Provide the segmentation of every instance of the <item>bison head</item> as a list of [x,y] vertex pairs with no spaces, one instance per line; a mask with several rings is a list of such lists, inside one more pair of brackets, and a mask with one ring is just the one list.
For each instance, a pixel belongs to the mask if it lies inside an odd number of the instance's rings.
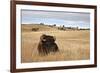
[[47,35],[43,34],[40,38],[41,42],[48,42],[52,43],[56,41],[54,40],[56,40],[54,36]]

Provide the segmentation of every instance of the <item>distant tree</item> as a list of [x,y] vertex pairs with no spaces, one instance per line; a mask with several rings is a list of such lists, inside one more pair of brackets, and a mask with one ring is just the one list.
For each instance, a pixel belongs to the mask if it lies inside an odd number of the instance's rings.
[[44,25],[44,23],[40,23],[40,25]]
[[61,27],[66,27],[64,25]]
[[38,28],[32,28],[32,31],[38,31],[40,29]]
[[64,30],[65,32],[66,28],[64,25],[57,28],[60,30]]
[[56,26],[56,24],[52,25],[55,26]]

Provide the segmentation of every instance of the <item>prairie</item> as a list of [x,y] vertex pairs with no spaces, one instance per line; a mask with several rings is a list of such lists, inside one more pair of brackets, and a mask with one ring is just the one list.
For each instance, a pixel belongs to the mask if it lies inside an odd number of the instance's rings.
[[[88,30],[67,30],[65,31],[59,30],[55,27],[50,27],[42,25],[26,25],[22,24],[21,30],[22,28],[21,36],[22,40],[21,41],[21,61],[22,63],[33,62],[38,62],[53,61],[63,61],[78,60],[85,60],[90,59],[90,31]],[[46,34],[51,35],[56,37],[56,41],[55,41],[58,46],[60,51],[56,53],[51,53],[46,56],[42,56],[38,55],[37,48],[40,38],[40,37],[42,34]],[[34,27],[35,28],[39,28],[39,30],[37,31],[32,31],[30,30]]]

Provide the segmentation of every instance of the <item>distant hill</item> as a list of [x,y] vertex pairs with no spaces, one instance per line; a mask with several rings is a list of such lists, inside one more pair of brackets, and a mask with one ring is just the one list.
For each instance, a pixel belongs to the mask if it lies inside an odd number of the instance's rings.
[[23,24],[21,25],[22,31],[27,31],[25,32],[32,31],[36,31],[34,32],[39,31],[66,31],[73,30],[71,31],[76,30],[91,30],[89,29],[80,29],[77,27],[59,27],[55,25],[54,27],[54,25],[50,25],[40,24]]
[[57,27],[51,27],[48,25],[35,24],[23,24],[21,25],[22,31],[53,31],[58,30]]

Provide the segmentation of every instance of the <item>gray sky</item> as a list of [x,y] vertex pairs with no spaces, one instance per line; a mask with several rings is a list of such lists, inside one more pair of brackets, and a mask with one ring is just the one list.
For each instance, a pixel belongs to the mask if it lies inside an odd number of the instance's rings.
[[78,26],[80,28],[89,28],[90,26],[90,13],[82,13],[70,12],[66,12],[56,11],[58,12],[54,11],[47,11],[33,10],[21,10],[22,18],[22,24],[38,23],[43,23],[51,25],[53,24],[57,24],[59,26],[65,25],[67,27],[68,26],[69,28],[69,26],[73,27],[77,27]]

